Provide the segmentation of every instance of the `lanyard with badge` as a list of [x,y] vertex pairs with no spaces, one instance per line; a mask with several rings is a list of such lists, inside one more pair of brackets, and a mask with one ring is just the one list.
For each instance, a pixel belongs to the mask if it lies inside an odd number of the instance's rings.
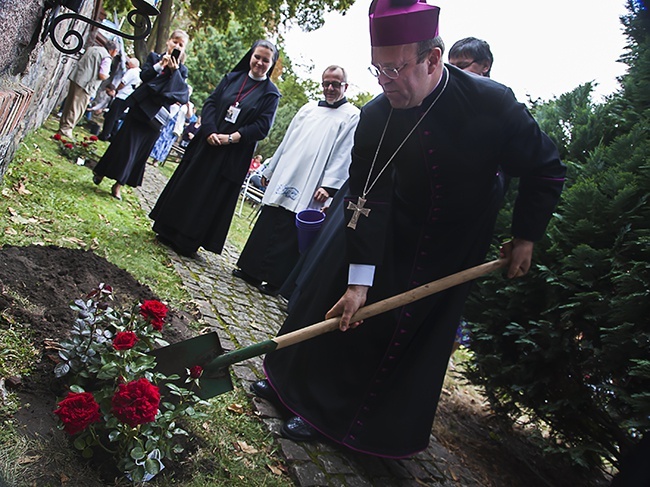
[[234,103],[230,106],[226,112],[225,120],[226,122],[235,123],[241,111],[239,107],[240,102],[256,88],[262,84],[257,82],[246,92],[243,95],[242,92],[245,86],[248,76],[246,76],[243,81]]

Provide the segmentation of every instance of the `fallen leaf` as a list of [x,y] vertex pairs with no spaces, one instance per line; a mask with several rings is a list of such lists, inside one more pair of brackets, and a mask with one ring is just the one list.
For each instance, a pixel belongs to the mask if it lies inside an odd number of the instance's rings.
[[279,468],[275,466],[266,464],[268,465],[267,466],[272,473],[276,475],[281,476],[283,473],[283,471]]
[[236,443],[240,449],[243,453],[252,454],[259,453],[259,450],[247,444],[246,442],[242,441],[237,441]]
[[5,234],[10,235],[17,235],[18,233],[16,230],[11,227],[7,227],[6,229],[5,227]]
[[27,190],[23,182],[21,181],[16,185],[14,186],[14,190],[19,194],[28,195],[32,194],[31,191]]
[[57,350],[63,350],[59,342],[53,339],[44,339],[43,341],[45,349],[48,350],[52,349]]
[[38,223],[38,220],[35,218],[26,218],[21,216],[17,214],[13,214],[10,218],[11,221],[18,224],[25,225],[31,224]]
[[18,214],[15,209],[14,209],[11,207],[7,207],[7,209],[8,213],[12,216],[14,216],[18,215]]
[[72,243],[74,243],[80,246],[86,247],[86,243],[82,240],[75,237],[63,237],[62,240]]
[[244,413],[244,409],[242,405],[241,404],[233,403],[227,407],[227,410],[238,414],[242,414]]
[[17,460],[18,464],[27,464],[34,463],[42,461],[41,460],[39,456],[23,456]]

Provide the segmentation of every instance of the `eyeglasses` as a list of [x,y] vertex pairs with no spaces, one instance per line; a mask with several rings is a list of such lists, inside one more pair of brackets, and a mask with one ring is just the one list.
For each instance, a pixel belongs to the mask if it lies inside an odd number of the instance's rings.
[[340,89],[341,87],[342,86],[347,84],[345,82],[333,81],[323,81],[322,83],[322,87],[326,89],[330,86],[335,89]]
[[368,67],[368,71],[375,77],[378,78],[380,74],[382,74],[389,78],[393,80],[398,78],[401,70],[403,70],[410,62],[419,57],[419,54],[414,57],[399,67],[393,68],[382,67],[381,65],[372,65]]

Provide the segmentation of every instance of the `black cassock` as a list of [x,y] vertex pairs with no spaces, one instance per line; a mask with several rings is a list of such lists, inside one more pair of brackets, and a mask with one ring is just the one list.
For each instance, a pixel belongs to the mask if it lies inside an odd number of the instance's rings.
[[[371,210],[368,216],[360,216],[356,230],[340,227],[346,234],[346,249],[329,249],[310,283],[305,286],[278,334],[284,334],[319,321],[346,290],[348,263],[376,265],[375,281],[368,294],[368,304],[484,262],[504,191],[503,174],[521,178],[513,223],[513,236],[533,241],[540,240],[561,193],[565,172],[555,147],[508,88],[488,79],[470,75],[449,66],[437,88],[416,109],[394,110],[371,177],[370,184],[444,86],[445,90],[369,193],[365,207]],[[365,321],[360,327],[343,333],[336,331],[266,355],[265,366],[267,377],[287,407],[331,439],[357,451],[388,457],[405,457],[426,449],[452,345],[470,286],[468,283]],[[350,199],[354,204],[362,193],[382,133],[392,108],[383,94],[364,106],[356,133],[350,175]],[[353,213],[346,210],[346,223]]]
[[[253,81],[245,71],[227,74],[204,105],[202,112],[202,125],[190,143],[181,162],[159,198],[150,215],[155,222],[153,228],[155,232],[174,244],[176,248],[188,254],[197,250],[199,246],[216,253],[221,253],[236,205],[241,186],[248,170],[257,142],[266,137],[271,127],[280,97],[280,93],[270,79],[260,82]],[[231,134],[238,131],[241,135],[240,143],[213,146],[208,144],[206,138],[213,133]],[[232,123],[225,120],[227,110],[243,94],[247,95],[238,103],[239,113],[236,121]]]

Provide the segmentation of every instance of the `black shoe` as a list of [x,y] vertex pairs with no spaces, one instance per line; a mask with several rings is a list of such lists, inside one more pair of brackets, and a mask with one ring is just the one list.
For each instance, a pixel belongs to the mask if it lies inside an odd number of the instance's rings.
[[279,288],[276,287],[267,283],[268,284],[261,284],[257,287],[259,291],[266,295],[276,297],[279,293]]
[[282,436],[291,440],[298,442],[304,442],[315,441],[321,436],[316,430],[300,417],[294,416],[288,420],[282,425],[281,430]]
[[93,182],[95,185],[99,185],[103,180],[103,176],[100,175],[96,173],[94,173],[93,178]]
[[257,279],[243,271],[240,269],[236,268],[232,270],[232,275],[245,281],[253,286],[258,286],[262,281]]
[[264,379],[251,383],[250,388],[251,392],[257,396],[271,402],[275,404],[282,404],[274,389],[269,384],[268,380]]

